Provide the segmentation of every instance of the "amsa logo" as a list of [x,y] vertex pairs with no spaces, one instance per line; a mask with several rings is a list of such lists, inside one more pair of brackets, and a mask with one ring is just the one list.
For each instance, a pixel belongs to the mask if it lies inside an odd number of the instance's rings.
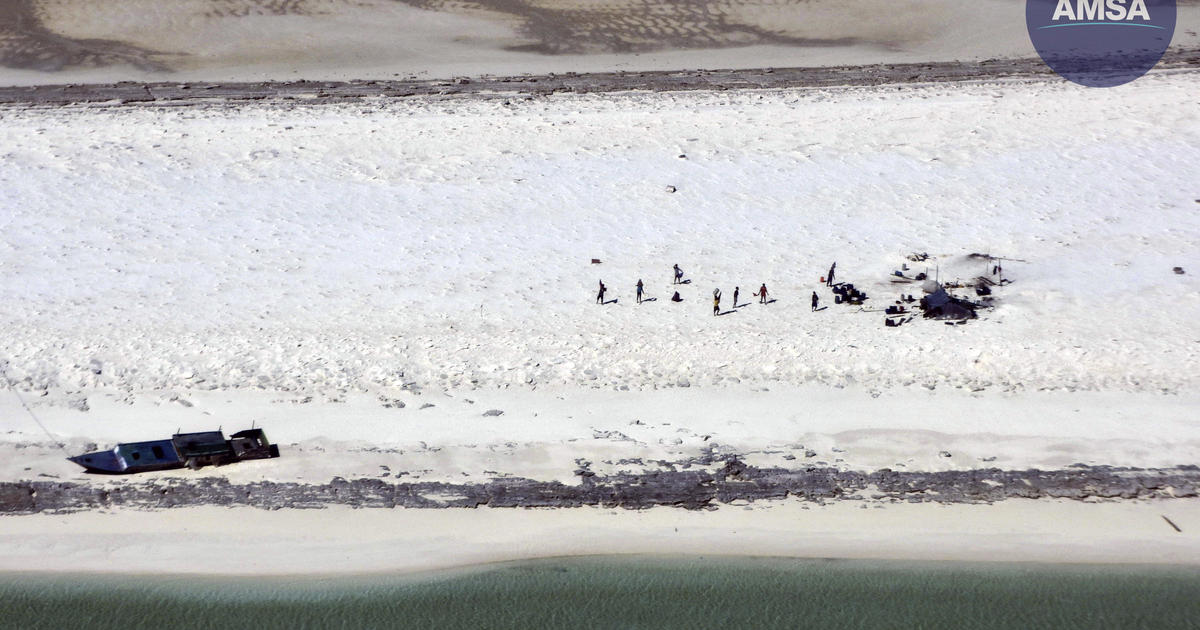
[[[1076,0],[1075,4],[1068,0],[1058,0],[1053,16],[1052,21],[1067,20],[1071,22],[1038,27],[1042,29],[1069,26],[1089,26],[1113,24],[1159,28],[1164,27],[1146,23],[1151,20],[1148,8],[1144,0],[1106,0]],[[1140,19],[1146,22],[1133,22]]]
[[1176,21],[1176,0],[1027,0],[1026,9],[1027,28],[1032,42],[1042,59],[1057,73],[1070,81],[1091,87],[1111,87],[1132,81],[1142,76],[1156,65],[1170,44]]
[[[1123,0],[1075,0],[1074,4],[1068,0],[1058,0],[1058,6],[1055,7],[1053,20],[1068,19],[1073,21],[1068,24],[1053,24],[1041,27],[1045,29],[1053,29],[1057,26],[1093,26],[1116,23],[1126,26],[1149,26],[1153,29],[1162,29],[1162,26],[1131,22],[1136,19],[1143,19],[1150,23],[1150,11],[1146,6],[1146,0],[1134,0],[1130,2]],[[1091,22],[1079,22],[1079,20],[1091,20]],[[1100,20],[1109,20],[1101,23]]]

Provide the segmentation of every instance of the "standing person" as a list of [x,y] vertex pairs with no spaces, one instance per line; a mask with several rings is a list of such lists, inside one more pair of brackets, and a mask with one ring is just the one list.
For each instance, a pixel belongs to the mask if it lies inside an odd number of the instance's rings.
[[599,285],[599,289],[596,301],[599,305],[604,303],[604,299],[606,287],[601,279]]
[[643,300],[643,283],[641,279],[639,279],[636,286],[636,299],[638,304],[641,304]]
[[740,288],[735,286],[735,291],[733,295],[733,308],[737,308],[739,303],[739,294]]
[[767,298],[768,292],[765,283],[763,283],[760,288],[758,292],[753,295],[760,297],[760,304],[767,304]]
[[713,297],[714,295],[713,304],[714,312],[714,316],[719,315],[720,311],[720,306],[721,292],[719,288],[714,290]]
[[834,286],[834,279],[836,264],[834,261],[829,270],[826,280],[826,286]]
[[674,277],[673,284],[678,284],[682,281],[683,273],[681,269],[678,264],[674,264]]
[[819,302],[819,298],[818,294],[814,291],[811,298],[811,310],[815,312],[817,310]]

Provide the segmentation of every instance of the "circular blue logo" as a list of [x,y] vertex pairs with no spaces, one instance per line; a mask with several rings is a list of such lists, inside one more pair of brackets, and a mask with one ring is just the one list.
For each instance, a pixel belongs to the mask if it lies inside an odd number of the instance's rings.
[[1172,39],[1176,23],[1176,0],[1027,0],[1026,9],[1027,28],[1032,42],[1042,59],[1059,75],[1073,82],[1090,87],[1112,87],[1133,81],[1146,73],[1161,59]]

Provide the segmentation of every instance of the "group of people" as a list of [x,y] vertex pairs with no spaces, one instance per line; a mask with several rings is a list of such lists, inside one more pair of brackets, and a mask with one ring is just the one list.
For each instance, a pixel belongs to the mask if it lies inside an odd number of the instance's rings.
[[[832,287],[835,293],[847,287],[852,289],[853,285],[839,283],[835,281],[836,261],[830,267],[826,276],[822,279],[827,287]],[[719,287],[713,290],[713,316],[718,316],[722,314],[721,305],[723,294]],[[673,267],[673,284],[690,284],[691,280],[685,280],[683,270],[676,263]],[[774,300],[769,299],[767,286],[764,282],[753,296],[759,298],[760,304],[768,304]],[[646,299],[643,281],[639,279],[636,284],[636,300],[639,305]],[[815,312],[821,310],[819,294],[814,290],[811,294],[811,311]],[[598,304],[604,304],[607,287],[601,280],[596,300]],[[735,287],[733,294],[733,309],[739,308],[740,287]],[[671,298],[672,302],[683,302],[680,292],[676,290]],[[1002,272],[998,262],[992,270],[993,274]]]
[[[600,279],[598,293],[596,299],[596,304],[605,304],[605,296],[608,289],[606,285]],[[641,279],[639,279],[636,285],[636,300],[638,304],[642,304],[644,297],[644,285]],[[678,298],[678,292],[676,292],[674,297]],[[682,300],[676,299],[673,301],[680,301]]]
[[[713,310],[714,316],[721,315],[721,307],[722,291],[718,288],[713,291]],[[673,284],[685,284],[690,281],[685,281],[683,277],[683,271],[676,263],[673,267]],[[767,287],[764,282],[753,296],[758,297],[761,304],[769,304]],[[643,281],[639,279],[636,285],[636,302],[641,305],[645,298]],[[604,304],[607,287],[601,279],[596,300],[596,304]],[[831,266],[825,279],[825,285],[831,287],[835,285],[834,278],[836,261]],[[819,307],[819,294],[813,290],[811,297],[811,310],[815,312]],[[740,287],[735,286],[733,297],[733,308],[739,307]],[[677,290],[670,299],[674,302],[681,302],[682,298]]]
[[[722,296],[722,291],[718,288],[713,291],[713,309],[714,317],[721,314],[720,304]],[[758,291],[752,295],[758,297],[761,304],[768,304],[768,291],[764,282]],[[739,304],[740,287],[735,287],[733,298],[733,308],[737,308]]]
[[[685,281],[683,271],[678,264],[673,264],[673,284],[686,284],[690,281]],[[606,303],[605,298],[608,288],[601,279],[596,299],[597,305]],[[761,304],[768,304],[768,290],[764,282],[758,291],[752,295],[759,298]],[[644,301],[645,297],[643,280],[639,279],[636,285],[636,301],[639,305]],[[719,288],[714,290],[714,315],[720,315],[720,303],[722,294]],[[739,306],[740,287],[735,287],[734,294],[734,309]],[[674,302],[682,302],[683,300],[678,291],[675,291],[671,299]]]

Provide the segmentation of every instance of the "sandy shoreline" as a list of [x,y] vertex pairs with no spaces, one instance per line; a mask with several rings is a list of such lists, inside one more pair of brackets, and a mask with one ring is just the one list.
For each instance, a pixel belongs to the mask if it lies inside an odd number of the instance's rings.
[[[529,73],[595,72],[947,62],[1034,56],[1025,24],[1024,3],[1017,0],[979,0],[965,5],[952,0],[756,2],[737,0],[663,0],[584,2],[553,0],[482,0],[468,3],[439,0],[306,0],[283,2],[185,0],[166,4],[147,0],[12,0],[0,9],[0,84],[99,83],[118,81],[260,81],[431,78]],[[1197,45],[1197,7],[1181,2],[1174,43],[1188,48]]]
[[[893,63],[839,66],[621,72],[576,72],[503,76],[479,75],[451,80],[356,80],[237,82],[141,82],[58,84],[48,82],[39,85],[0,87],[0,104],[23,105],[60,105],[78,103],[134,105],[212,105],[224,102],[253,101],[279,99],[310,103],[337,103],[362,99],[426,97],[459,97],[502,100],[517,95],[585,94],[642,90],[658,92],[707,90],[774,89],[952,83],[985,80],[1054,78],[1052,71],[1038,57],[946,62]],[[1168,51],[1156,67],[1155,73],[1200,69],[1200,48],[1177,47]]]
[[[789,501],[754,507],[728,507],[701,513],[665,508],[636,511],[587,508],[560,510],[495,509],[457,510],[355,510],[344,508],[269,511],[207,507],[153,512],[122,510],[105,513],[4,517],[0,523],[0,571],[240,574],[246,575],[410,573],[524,559],[601,554],[678,554],[947,561],[1200,564],[1200,500],[1108,503],[1010,501],[999,505],[941,506],[890,505],[874,507],[845,503],[815,506]],[[1164,514],[1183,529],[1178,533],[1163,520]]]
[[250,0],[162,3],[133,0],[82,3],[71,0],[14,0],[0,10],[0,82],[25,85],[57,82],[99,82],[116,80],[241,81],[305,79],[328,80],[406,77],[445,78],[464,75],[702,68],[722,59],[722,67],[861,64],[894,61],[942,61],[1030,55],[1031,48],[1023,27],[1021,4],[1015,0],[983,0],[964,12],[950,0],[909,0],[901,5],[868,0],[848,4],[822,1],[776,5],[735,1],[583,3],[550,1],[444,2],[437,0],[366,0],[350,3],[333,0],[269,3]]

